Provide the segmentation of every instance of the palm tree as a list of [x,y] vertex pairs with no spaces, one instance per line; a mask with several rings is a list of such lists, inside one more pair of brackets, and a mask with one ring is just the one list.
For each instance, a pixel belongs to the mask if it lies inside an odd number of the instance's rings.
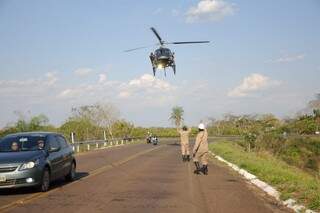
[[178,106],[176,106],[172,108],[171,116],[170,116],[169,120],[170,120],[177,126],[175,127],[180,127],[181,124],[183,120],[183,116],[184,112],[183,108]]

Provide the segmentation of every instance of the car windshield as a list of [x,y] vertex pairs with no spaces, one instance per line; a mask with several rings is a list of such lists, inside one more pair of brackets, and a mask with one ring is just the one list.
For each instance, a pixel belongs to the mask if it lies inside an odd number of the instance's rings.
[[45,137],[43,136],[9,136],[2,138],[0,141],[0,152],[10,152],[29,151],[33,151],[40,150],[44,149],[45,145]]

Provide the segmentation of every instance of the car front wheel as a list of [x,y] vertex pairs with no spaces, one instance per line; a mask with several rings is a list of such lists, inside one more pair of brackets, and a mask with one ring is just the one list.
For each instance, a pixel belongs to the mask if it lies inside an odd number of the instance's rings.
[[40,184],[39,189],[41,192],[45,192],[49,190],[50,186],[50,173],[48,169],[49,168],[45,168],[43,172],[42,179],[42,180]]
[[74,162],[72,162],[69,173],[67,175],[65,178],[66,178],[66,180],[71,182],[71,181],[75,180],[76,172],[76,166]]

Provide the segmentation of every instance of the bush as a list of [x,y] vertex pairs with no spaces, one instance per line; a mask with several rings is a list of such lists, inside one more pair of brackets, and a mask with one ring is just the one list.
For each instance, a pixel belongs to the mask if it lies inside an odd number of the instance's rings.
[[275,132],[270,132],[268,133],[263,133],[257,137],[256,141],[254,141],[254,138],[249,136],[244,137],[245,142],[237,142],[242,146],[246,144],[250,143],[253,150],[259,152],[266,151],[283,160],[290,165],[292,165],[305,170],[314,174],[317,174],[319,171],[320,157],[320,139],[313,138],[302,136],[292,136],[288,137],[278,134]]

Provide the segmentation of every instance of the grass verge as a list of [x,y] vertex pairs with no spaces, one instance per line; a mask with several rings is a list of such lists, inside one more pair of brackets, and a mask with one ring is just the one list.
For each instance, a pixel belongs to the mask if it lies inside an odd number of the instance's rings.
[[224,141],[219,141],[210,144],[209,147],[214,153],[233,163],[255,175],[260,179],[275,187],[281,194],[281,199],[285,200],[289,198],[294,198],[300,203],[313,210],[320,211],[320,180],[317,178],[295,167],[289,165],[268,153],[245,152],[242,147],[241,147],[235,143]]

